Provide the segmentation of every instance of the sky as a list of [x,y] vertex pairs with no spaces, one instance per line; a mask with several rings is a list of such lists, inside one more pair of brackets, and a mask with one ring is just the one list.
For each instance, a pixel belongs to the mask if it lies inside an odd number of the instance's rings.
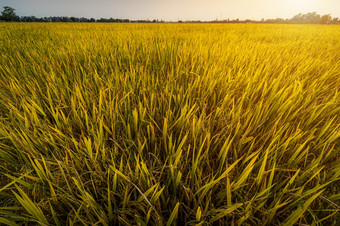
[[340,0],[0,0],[1,12],[3,6],[10,6],[16,9],[17,16],[29,16],[33,15],[38,17],[59,16],[67,16],[82,17],[131,19],[131,20],[146,19],[152,20],[154,19],[170,21],[185,20],[193,20],[238,19],[256,19],[256,20],[272,18],[290,18],[299,13],[316,12],[319,14],[330,14],[334,17],[340,17]]

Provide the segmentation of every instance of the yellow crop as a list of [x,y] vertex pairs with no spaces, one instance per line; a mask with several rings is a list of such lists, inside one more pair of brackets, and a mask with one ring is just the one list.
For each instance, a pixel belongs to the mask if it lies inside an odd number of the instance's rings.
[[224,225],[229,224],[250,225],[339,224],[340,185],[340,26],[300,25],[209,24],[116,24],[46,23],[42,24],[0,23],[0,224],[12,225],[29,223],[45,225],[196,225]]

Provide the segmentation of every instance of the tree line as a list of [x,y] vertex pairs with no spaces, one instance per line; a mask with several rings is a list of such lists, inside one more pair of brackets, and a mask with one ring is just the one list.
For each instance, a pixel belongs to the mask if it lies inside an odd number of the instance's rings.
[[[16,15],[14,8],[8,6],[4,6],[0,17],[0,21],[13,22],[97,22],[120,23],[126,23],[130,22],[139,23],[162,23],[167,21],[159,20],[131,20],[127,19],[107,18],[102,18],[98,19],[81,17],[82,18],[74,17],[63,17],[59,16],[47,17],[40,17],[40,18],[33,16],[21,16]],[[289,19],[275,18],[277,19],[248,20],[250,19],[245,20],[233,19],[206,21],[185,21],[179,20],[178,23],[242,23],[262,23],[301,24],[340,24],[340,20],[338,17],[332,18],[330,14],[320,15],[315,12],[312,12],[304,14],[301,13]]]

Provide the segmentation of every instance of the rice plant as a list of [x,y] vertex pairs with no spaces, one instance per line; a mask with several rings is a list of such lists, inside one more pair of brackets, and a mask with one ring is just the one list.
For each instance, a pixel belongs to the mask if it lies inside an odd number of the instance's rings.
[[3,24],[0,34],[0,224],[11,225],[39,224],[44,225],[292,225],[338,225],[340,220],[340,29],[336,26],[304,25],[202,24],[39,24]]

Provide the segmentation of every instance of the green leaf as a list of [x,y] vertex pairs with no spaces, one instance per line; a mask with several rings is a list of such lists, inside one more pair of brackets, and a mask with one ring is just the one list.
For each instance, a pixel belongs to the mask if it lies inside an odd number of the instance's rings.
[[174,208],[170,216],[166,225],[167,226],[173,225],[172,224],[177,216],[179,207],[180,206],[180,202],[178,202]]

